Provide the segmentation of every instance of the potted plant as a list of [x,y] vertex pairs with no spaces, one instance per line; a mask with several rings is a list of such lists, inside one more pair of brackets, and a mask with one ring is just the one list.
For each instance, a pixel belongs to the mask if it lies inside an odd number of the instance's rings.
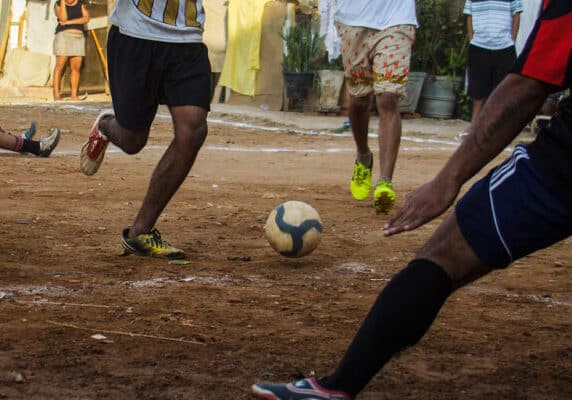
[[313,73],[315,60],[319,57],[321,49],[320,42],[324,40],[318,34],[317,24],[310,18],[302,18],[295,24],[290,26],[286,26],[284,31],[281,35],[284,41],[283,68],[283,73],[286,90],[286,96],[297,99],[306,97],[309,88],[312,87],[314,74]]
[[440,0],[419,0],[417,4],[418,18],[420,26],[416,33],[416,40],[412,50],[412,69],[424,71],[428,74],[421,93],[420,104],[421,115],[440,118],[451,118],[454,112],[457,96],[461,89],[466,65],[466,51],[468,44],[468,38],[466,26],[466,19],[459,10],[455,10],[449,2]]
[[328,54],[326,51],[322,62],[317,65],[315,71],[315,83],[317,98],[317,103],[319,111],[324,112],[337,112],[340,108],[339,104],[341,91],[344,81],[344,75],[343,64],[341,55],[336,58],[329,60]]

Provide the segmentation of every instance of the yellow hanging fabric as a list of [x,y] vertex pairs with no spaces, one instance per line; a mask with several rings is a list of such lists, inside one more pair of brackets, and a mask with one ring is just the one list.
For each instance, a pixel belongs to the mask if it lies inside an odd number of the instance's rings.
[[220,86],[226,86],[239,93],[251,96],[255,96],[256,73],[260,68],[260,43],[262,24],[262,18],[265,5],[271,0],[230,0],[228,7],[228,40],[224,64],[219,82]]

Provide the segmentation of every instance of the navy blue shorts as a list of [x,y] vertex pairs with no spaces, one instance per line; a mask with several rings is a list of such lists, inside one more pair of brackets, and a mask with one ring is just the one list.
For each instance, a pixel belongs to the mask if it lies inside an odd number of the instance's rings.
[[121,34],[117,26],[112,26],[108,35],[107,50],[109,82],[115,116],[120,125],[131,130],[149,129],[155,116],[159,103],[172,106],[195,105],[210,111],[211,87],[211,71],[207,47],[202,43],[169,43],[139,39]]
[[485,177],[477,182],[457,203],[455,210],[460,229],[464,237],[480,259],[492,268],[504,268],[512,262],[537,250],[545,248],[572,235],[572,208],[564,202],[546,187],[541,176],[530,159],[525,146],[519,144],[514,151],[511,157],[495,168]]

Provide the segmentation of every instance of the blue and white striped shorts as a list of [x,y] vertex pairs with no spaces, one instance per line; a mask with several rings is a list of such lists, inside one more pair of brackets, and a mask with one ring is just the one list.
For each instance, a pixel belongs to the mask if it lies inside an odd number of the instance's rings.
[[480,259],[486,264],[495,268],[504,268],[512,262],[533,252],[551,245],[572,235],[572,207],[567,205],[545,186],[543,178],[533,164],[524,145],[519,145],[515,149],[511,157],[495,168],[485,177],[474,184],[468,192],[457,203],[455,210],[459,226],[464,237]]

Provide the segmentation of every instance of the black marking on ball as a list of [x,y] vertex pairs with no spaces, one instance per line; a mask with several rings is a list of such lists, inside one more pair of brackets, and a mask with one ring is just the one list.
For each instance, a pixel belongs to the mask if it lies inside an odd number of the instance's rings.
[[300,226],[291,225],[284,221],[285,209],[284,205],[279,205],[276,209],[275,223],[281,231],[291,235],[293,243],[292,250],[288,252],[284,251],[279,254],[290,257],[296,256],[303,246],[303,235],[308,231],[313,228],[317,229],[321,234],[322,230],[322,225],[317,219],[307,219]]

